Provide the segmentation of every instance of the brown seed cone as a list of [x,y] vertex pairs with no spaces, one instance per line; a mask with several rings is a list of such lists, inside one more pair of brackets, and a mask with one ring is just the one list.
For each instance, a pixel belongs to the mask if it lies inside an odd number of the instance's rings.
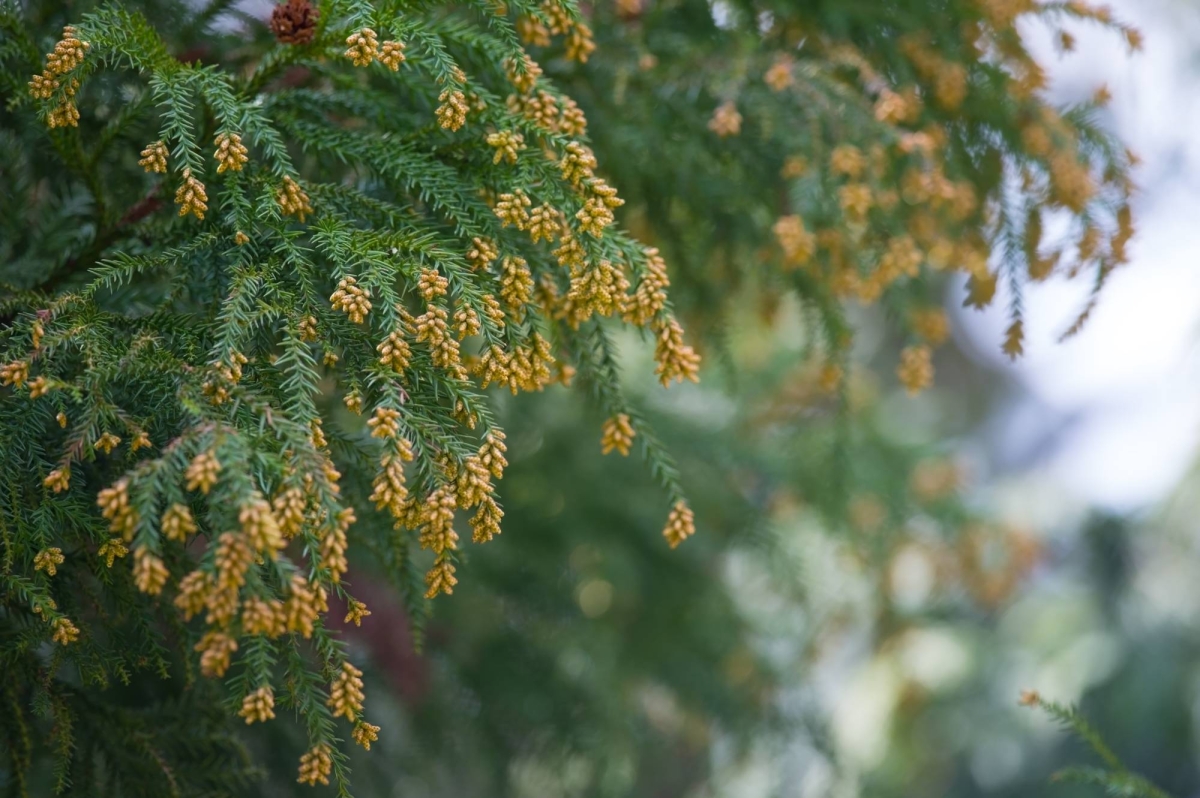
[[310,0],[288,0],[275,6],[268,26],[279,42],[286,44],[296,44],[301,45],[309,43],[313,38],[319,16],[318,10]]

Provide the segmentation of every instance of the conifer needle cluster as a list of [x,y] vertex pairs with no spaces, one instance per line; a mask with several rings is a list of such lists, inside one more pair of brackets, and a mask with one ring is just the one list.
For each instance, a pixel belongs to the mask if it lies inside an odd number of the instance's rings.
[[[583,112],[548,80],[517,41],[517,20],[535,18],[581,62],[592,52],[591,33],[574,5],[519,4],[510,10],[436,3],[422,10],[363,0],[333,0],[316,9],[292,0],[271,15],[277,44],[248,63],[205,65],[177,54],[165,31],[134,9],[106,3],[72,21],[40,63],[32,58],[43,36],[17,7],[3,6],[5,74],[24,67],[27,85],[13,103],[23,134],[54,148],[83,173],[96,205],[105,204],[91,251],[56,262],[54,276],[8,274],[0,374],[5,390],[2,424],[5,613],[24,617],[26,642],[3,654],[21,673],[53,675],[61,659],[75,660],[90,681],[118,678],[145,662],[127,661],[98,614],[114,600],[137,608],[136,648],[161,651],[182,635],[203,677],[225,681],[246,723],[265,722],[284,706],[305,717],[310,746],[298,765],[301,783],[347,782],[342,736],[368,747],[381,731],[365,719],[362,676],[326,620],[335,601],[357,625],[369,612],[344,579],[356,545],[405,564],[429,551],[424,598],[452,593],[459,579],[457,517],[468,518],[476,544],[500,533],[506,445],[485,388],[538,392],[580,374],[609,386],[602,398],[629,440],[642,422],[622,403],[608,359],[609,319],[642,328],[653,338],[661,381],[697,378],[698,361],[671,310],[663,260],[614,224],[621,200],[588,147]],[[691,515],[665,451],[649,446],[646,456],[675,504],[664,532],[672,546],[692,531]],[[48,662],[32,643],[41,638],[59,647]],[[120,298],[136,286],[146,290],[132,307]],[[116,96],[131,98],[115,117],[109,105]]]

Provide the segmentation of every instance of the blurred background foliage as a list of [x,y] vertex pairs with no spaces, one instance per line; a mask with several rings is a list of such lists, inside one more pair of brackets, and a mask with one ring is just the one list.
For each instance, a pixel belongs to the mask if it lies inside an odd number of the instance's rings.
[[[510,443],[504,536],[463,559],[472,577],[436,603],[424,629],[413,630],[397,592],[366,551],[354,553],[349,580],[374,613],[364,627],[344,630],[357,661],[363,661],[375,719],[387,730],[369,753],[352,750],[356,794],[367,796],[1022,796],[1095,794],[1096,788],[1050,783],[1050,774],[1091,755],[1051,721],[1016,704],[1022,688],[1077,701],[1128,764],[1179,797],[1200,790],[1197,753],[1195,541],[1186,534],[1195,508],[1186,491],[1158,513],[1134,520],[1094,513],[1046,528],[993,489],[994,463],[979,434],[1002,399],[1004,385],[953,346],[939,352],[935,387],[913,399],[894,383],[897,352],[913,339],[911,310],[961,303],[962,279],[925,272],[877,305],[841,304],[806,273],[783,268],[773,228],[780,215],[822,188],[780,176],[790,152],[768,146],[752,110],[772,98],[760,85],[748,100],[746,133],[732,144],[709,129],[712,109],[772,65],[753,29],[794,16],[798,39],[811,29],[852,40],[872,58],[891,57],[896,25],[924,31],[958,22],[967,4],[954,2],[715,4],[683,0],[588,7],[599,50],[582,67],[532,48],[546,72],[585,109],[596,154],[628,203],[621,220],[668,256],[675,300],[710,360],[704,382],[664,396],[648,378],[628,377],[625,389],[676,455],[698,519],[699,534],[673,552],[658,537],[666,501],[635,461],[599,454],[600,418],[557,390],[507,403],[502,418]],[[217,738],[195,761],[246,763],[246,794],[294,795],[294,760],[306,744],[298,727],[274,722]],[[207,688],[140,682],[113,699],[167,729],[170,717],[222,726],[204,710]],[[650,374],[650,344],[632,335],[618,339],[628,375]],[[986,99],[970,98],[966,121],[992,122]],[[265,39],[262,3],[237,11]],[[982,168],[969,176],[983,192],[998,178]]]

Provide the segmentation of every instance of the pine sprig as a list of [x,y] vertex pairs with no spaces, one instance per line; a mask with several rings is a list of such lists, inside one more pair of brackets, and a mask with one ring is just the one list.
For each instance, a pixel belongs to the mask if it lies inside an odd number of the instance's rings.
[[1021,698],[1021,705],[1035,707],[1045,712],[1065,729],[1083,741],[1103,762],[1104,767],[1070,767],[1057,772],[1051,777],[1055,781],[1079,783],[1103,788],[1107,795],[1131,798],[1169,798],[1169,795],[1141,776],[1131,772],[1111,749],[1100,734],[1075,707],[1044,699],[1036,693],[1026,691]]

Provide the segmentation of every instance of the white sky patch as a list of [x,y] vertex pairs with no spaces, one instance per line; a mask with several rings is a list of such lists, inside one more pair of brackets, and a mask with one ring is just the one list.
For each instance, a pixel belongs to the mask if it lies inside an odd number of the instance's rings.
[[713,0],[710,4],[713,21],[716,26],[723,29],[731,29],[736,26],[735,10],[733,6],[725,0]]

